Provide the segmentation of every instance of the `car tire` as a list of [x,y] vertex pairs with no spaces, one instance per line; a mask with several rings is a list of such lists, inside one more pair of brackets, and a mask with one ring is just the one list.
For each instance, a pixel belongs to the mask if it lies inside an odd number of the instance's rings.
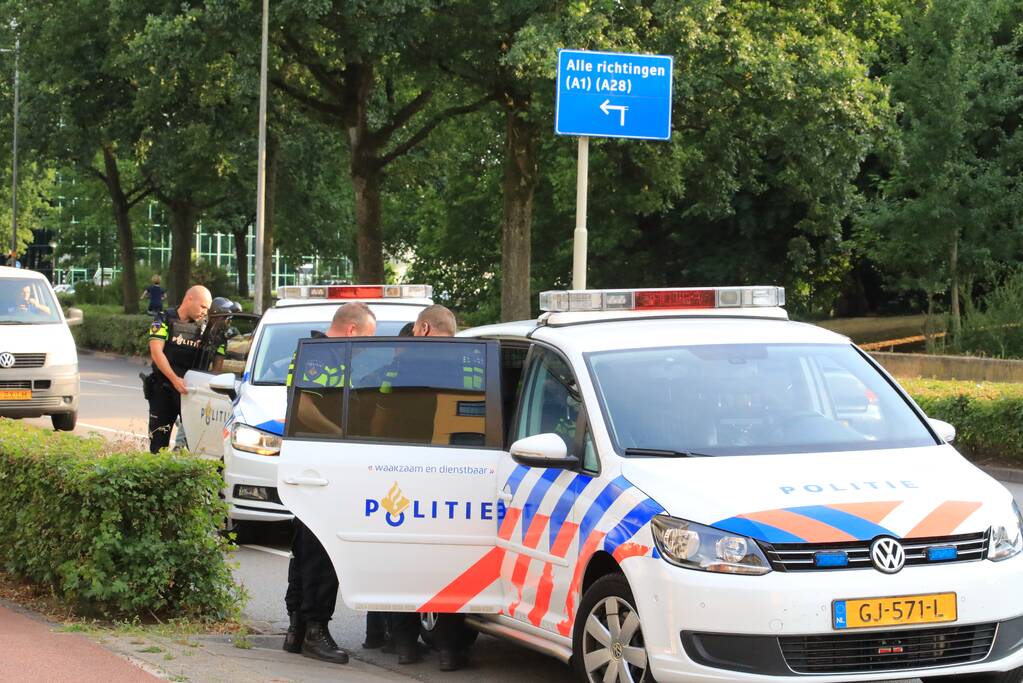
[[1006,672],[1000,672],[956,675],[929,677],[924,677],[924,681],[930,681],[950,683],[1023,683],[1023,667]]
[[77,412],[70,412],[51,415],[51,420],[54,430],[59,431],[74,431],[77,421]]
[[234,544],[238,545],[257,543],[260,539],[259,523],[255,522],[236,520],[229,517],[226,522],[225,532],[235,534]]
[[[424,612],[419,614],[420,620],[420,637],[429,647],[434,648],[434,631],[437,621],[438,613],[428,612]],[[458,639],[458,643],[461,649],[468,649],[473,645],[479,636],[479,632],[463,623],[461,627]]]
[[[607,575],[597,580],[583,595],[573,630],[573,647],[572,666],[578,683],[601,683],[605,681],[644,683],[656,683],[650,669],[642,632],[642,626],[631,589],[625,576],[617,573]],[[618,667],[617,673],[609,675],[609,667]]]

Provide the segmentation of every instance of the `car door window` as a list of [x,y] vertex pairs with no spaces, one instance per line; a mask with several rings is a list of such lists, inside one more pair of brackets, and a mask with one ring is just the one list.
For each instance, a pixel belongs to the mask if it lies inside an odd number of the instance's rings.
[[536,347],[526,388],[523,395],[516,438],[520,439],[537,434],[548,433],[558,434],[565,441],[569,454],[577,454],[576,433],[581,404],[577,385],[571,370],[562,358],[551,351]]
[[217,315],[210,315],[203,333],[200,356],[194,369],[215,374],[230,372],[240,378],[243,374],[254,333],[260,319],[259,315],[247,314]]

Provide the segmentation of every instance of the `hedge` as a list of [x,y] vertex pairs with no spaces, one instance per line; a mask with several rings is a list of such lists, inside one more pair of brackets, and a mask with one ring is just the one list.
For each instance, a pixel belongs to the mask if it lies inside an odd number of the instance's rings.
[[99,307],[83,306],[83,324],[71,328],[77,347],[128,355],[141,356],[148,354],[148,334],[153,318],[145,314],[129,315],[122,312],[106,312]]
[[160,616],[216,620],[238,616],[242,594],[233,579],[226,557],[233,546],[218,533],[227,510],[217,494],[223,483],[214,463],[186,454],[111,451],[111,444],[98,437],[86,438],[24,426],[12,420],[0,419],[0,559],[6,571],[52,590],[84,613],[121,618]]
[[957,431],[955,446],[965,455],[977,460],[996,459],[1023,467],[1023,384],[913,379],[899,381],[929,416],[946,421],[954,425]]

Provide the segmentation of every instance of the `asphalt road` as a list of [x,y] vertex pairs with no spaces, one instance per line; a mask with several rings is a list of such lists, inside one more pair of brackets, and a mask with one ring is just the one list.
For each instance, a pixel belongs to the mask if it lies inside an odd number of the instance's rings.
[[[420,681],[469,681],[484,680],[495,683],[518,683],[524,679],[534,683],[559,683],[570,679],[569,670],[557,661],[498,639],[482,635],[473,649],[472,667],[459,672],[441,674],[437,669],[435,659],[430,655],[421,664],[399,667],[394,656],[360,649],[364,634],[365,616],[346,608],[339,599],[331,629],[338,643],[359,659]],[[82,354],[80,358],[81,380],[80,412],[77,433],[96,433],[110,439],[145,445],[147,407],[143,400],[138,374],[145,367],[140,362],[103,356]],[[282,600],[287,572],[289,539],[287,525],[268,528],[260,544],[243,546],[236,554],[236,576],[250,594],[245,615],[269,633],[282,633],[288,623]],[[1006,484],[1018,500],[1023,504],[1023,484]],[[260,646],[279,647],[279,640],[260,639]],[[29,420],[42,427],[50,427],[49,419]]]

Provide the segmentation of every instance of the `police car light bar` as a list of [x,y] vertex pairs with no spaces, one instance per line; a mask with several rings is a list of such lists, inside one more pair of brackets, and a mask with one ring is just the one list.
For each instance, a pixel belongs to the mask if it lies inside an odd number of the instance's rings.
[[316,299],[339,300],[372,299],[403,298],[432,298],[432,285],[308,285],[306,286],[285,286],[278,289],[278,299]]
[[624,310],[657,310],[779,307],[785,304],[784,288],[772,286],[745,286],[741,287],[644,289],[624,290],[589,290],[545,291],[540,294],[540,307],[542,311],[555,312],[605,311]]

